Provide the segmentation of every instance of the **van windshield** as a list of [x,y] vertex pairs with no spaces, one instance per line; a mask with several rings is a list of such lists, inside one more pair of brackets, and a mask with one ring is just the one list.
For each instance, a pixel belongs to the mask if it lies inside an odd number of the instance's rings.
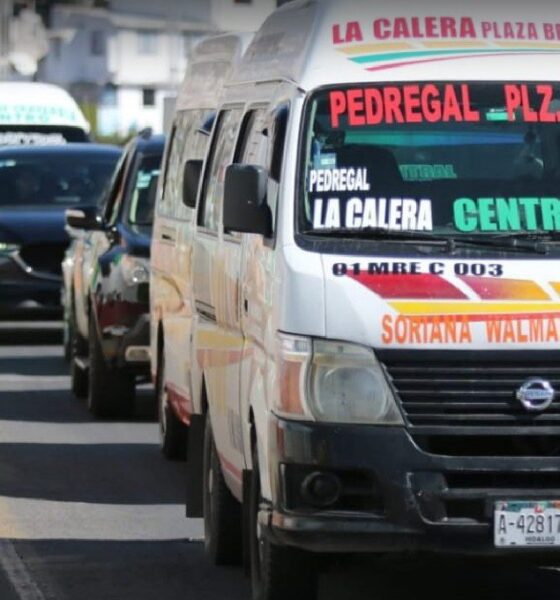
[[380,231],[418,232],[418,237],[436,236],[539,235],[560,230],[560,85],[508,83],[410,83],[399,85],[361,85],[324,89],[316,93],[308,104],[303,154],[303,170],[299,223],[299,232],[344,237],[346,233],[366,237]]

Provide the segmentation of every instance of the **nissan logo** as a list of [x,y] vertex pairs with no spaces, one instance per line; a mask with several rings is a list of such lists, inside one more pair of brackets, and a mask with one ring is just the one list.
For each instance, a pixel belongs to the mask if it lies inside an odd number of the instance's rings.
[[541,412],[547,409],[553,403],[555,396],[555,390],[548,381],[537,378],[531,378],[523,383],[516,393],[516,397],[527,411],[532,412]]

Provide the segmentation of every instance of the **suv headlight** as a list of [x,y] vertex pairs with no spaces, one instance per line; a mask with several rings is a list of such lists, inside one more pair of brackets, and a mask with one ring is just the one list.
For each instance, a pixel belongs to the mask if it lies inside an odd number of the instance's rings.
[[127,285],[132,286],[149,282],[149,260],[142,258],[128,255],[124,255],[121,261],[121,267],[124,281]]
[[10,254],[19,250],[20,246],[17,244],[2,242],[0,242],[0,254]]
[[363,346],[349,343],[301,338],[280,335],[279,371],[280,383],[276,411],[290,418],[309,418],[321,422],[352,423],[388,425],[403,425],[403,420],[385,375],[372,350]]

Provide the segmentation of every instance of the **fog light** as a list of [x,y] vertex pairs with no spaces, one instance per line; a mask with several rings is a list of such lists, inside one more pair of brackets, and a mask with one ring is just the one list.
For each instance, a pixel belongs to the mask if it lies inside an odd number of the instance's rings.
[[334,505],[339,500],[342,488],[340,480],[337,476],[331,473],[327,473],[315,471],[307,476],[301,484],[301,493],[305,501],[314,506],[324,508]]

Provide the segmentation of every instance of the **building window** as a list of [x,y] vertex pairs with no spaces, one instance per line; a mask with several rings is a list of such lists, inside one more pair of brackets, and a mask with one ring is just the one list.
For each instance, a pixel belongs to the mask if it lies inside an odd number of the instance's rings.
[[140,31],[137,33],[138,37],[138,53],[145,55],[156,54],[158,49],[158,32],[154,31],[147,31]]
[[252,0],[234,0],[234,3],[237,4],[251,4],[252,2]]
[[103,56],[105,53],[105,36],[103,31],[95,30],[91,31],[90,38],[90,54],[93,56]]
[[151,88],[143,88],[142,93],[142,101],[144,107],[155,107],[155,89]]
[[107,107],[113,107],[117,106],[117,88],[113,83],[108,83],[103,89],[101,95],[101,105]]

